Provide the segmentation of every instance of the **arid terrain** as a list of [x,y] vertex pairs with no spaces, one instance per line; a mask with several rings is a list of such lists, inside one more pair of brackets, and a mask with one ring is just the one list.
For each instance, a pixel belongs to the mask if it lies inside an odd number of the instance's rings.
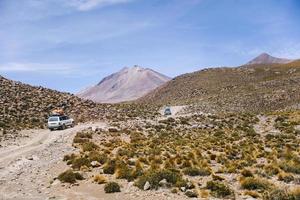
[[[221,68],[209,69],[183,75],[175,78],[136,101],[119,104],[101,104],[79,98],[71,94],[25,84],[0,77],[0,100],[2,108],[0,112],[0,194],[2,199],[64,199],[68,200],[103,199],[147,200],[184,199],[229,199],[296,200],[300,199],[300,152],[299,145],[300,139],[299,82],[299,60],[287,64],[249,65],[236,68]],[[60,108],[75,120],[75,127],[54,131],[46,130],[47,118],[53,108]],[[165,110],[168,106],[172,112],[166,117]]]
[[[29,135],[12,144],[1,147],[0,171],[1,179],[1,193],[3,199],[150,199],[187,199],[191,198],[206,199],[274,199],[275,195],[286,195],[281,199],[298,199],[300,178],[299,148],[300,112],[279,112],[262,115],[241,114],[213,115],[208,113],[194,114],[184,114],[184,107],[170,107],[178,112],[169,117],[160,117],[149,119],[136,119],[125,122],[104,121],[99,123],[84,123],[70,129],[52,132],[45,130],[22,131],[22,134]],[[120,185],[120,192],[111,194],[105,192],[104,187],[105,183],[114,181]],[[61,176],[62,172],[80,173],[80,180],[72,179],[70,174],[66,176]]]

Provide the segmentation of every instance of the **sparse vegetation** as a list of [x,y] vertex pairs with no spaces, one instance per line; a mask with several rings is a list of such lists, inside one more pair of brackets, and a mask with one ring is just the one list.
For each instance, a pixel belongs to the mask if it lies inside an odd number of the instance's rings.
[[[245,190],[240,195],[250,196],[254,198],[272,198],[276,196],[285,195],[281,192],[276,191],[276,186],[272,184],[274,180],[281,184],[294,184],[299,180],[297,168],[299,161],[299,151],[296,146],[299,139],[292,137],[293,133],[278,135],[270,134],[266,136],[256,132],[255,126],[260,120],[252,114],[232,114],[209,115],[205,116],[201,115],[186,116],[182,118],[173,118],[169,120],[153,121],[134,120],[129,124],[113,122],[113,127],[118,127],[118,131],[102,130],[101,135],[96,134],[96,131],[91,131],[92,139],[85,136],[89,141],[80,143],[73,143],[80,150],[78,154],[72,154],[65,156],[64,160],[68,162],[75,169],[88,171],[103,170],[104,175],[97,175],[92,179],[96,183],[102,184],[108,181],[114,181],[111,177],[133,181],[135,186],[142,190],[155,190],[161,187],[170,189],[172,193],[181,193],[191,197],[198,196],[208,198],[212,196],[216,198],[232,198],[236,195],[235,190]],[[201,181],[197,184],[193,183],[194,176],[206,176],[207,181]],[[277,123],[294,124],[289,122],[290,117],[285,117],[283,122],[279,119]],[[232,181],[240,188],[231,188],[227,182]],[[275,121],[274,114],[269,114],[270,124]],[[236,179],[228,179],[227,173],[232,174]],[[91,167],[92,161],[96,161]],[[290,189],[287,194],[291,195]],[[188,123],[181,122],[186,120]]]
[[119,184],[115,182],[109,182],[105,184],[104,189],[106,193],[112,193],[121,192]]
[[76,172],[73,172],[72,170],[68,170],[64,172],[59,175],[58,178],[61,182],[71,183],[75,183],[77,179],[78,180],[83,180],[83,178],[80,173]]
[[258,178],[251,177],[247,177],[247,178],[241,180],[241,184],[242,188],[250,190],[265,190],[270,188],[271,186],[271,185],[268,181]]
[[208,183],[207,181],[207,185],[206,188],[210,190],[211,190],[212,195],[219,198],[223,198],[232,194],[233,194],[233,192],[228,186],[221,182],[217,181],[209,181]]

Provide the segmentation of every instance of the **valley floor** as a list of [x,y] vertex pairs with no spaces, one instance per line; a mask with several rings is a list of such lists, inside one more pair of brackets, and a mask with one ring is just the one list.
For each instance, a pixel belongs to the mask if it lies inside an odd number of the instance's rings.
[[[276,148],[277,137],[282,132],[293,134],[300,131],[299,125],[291,127],[294,132],[290,133],[284,119],[279,119],[285,128],[279,130],[280,126],[276,125],[277,116],[256,116],[250,117],[232,116],[218,120],[213,116],[203,114],[195,116],[179,115],[185,107],[176,107],[176,112],[169,118],[161,117],[155,120],[151,120],[124,122],[102,122],[81,124],[69,129],[59,131],[39,130],[28,130],[21,133],[29,136],[4,143],[0,149],[0,199],[33,200],[48,199],[69,200],[132,200],[141,200],[190,199],[181,191],[174,193],[167,188],[162,187],[157,190],[150,190],[144,191],[135,186],[133,181],[129,182],[124,179],[116,179],[115,175],[105,174],[106,178],[118,182],[121,186],[121,192],[110,194],[104,193],[104,185],[95,183],[93,177],[98,174],[103,174],[103,166],[91,168],[87,170],[79,170],[84,179],[73,184],[59,182],[56,177],[71,167],[63,160],[65,156],[74,153],[81,159],[84,155],[90,155],[90,150],[83,150],[82,143],[74,143],[74,137],[88,129],[94,134],[92,139],[87,139],[98,145],[98,152],[108,152],[108,159],[121,159],[121,162],[127,162],[136,159],[143,162],[141,158],[147,161],[143,165],[147,170],[158,165],[165,166],[172,164],[182,172],[190,167],[184,166],[185,162],[197,169],[209,170],[209,174],[197,176],[184,176],[196,184],[196,188],[199,192],[198,199],[216,199],[204,185],[210,180],[222,180],[231,187],[232,192],[228,199],[255,199],[248,194],[257,195],[254,191],[245,195],[246,190],[242,190],[238,180],[242,177],[239,173],[244,167],[238,168],[249,161],[242,159],[240,154],[249,154],[249,159],[255,159],[249,167],[256,176],[265,176],[275,187],[295,187],[300,179],[298,170],[295,174],[287,173],[294,178],[288,184],[278,180],[275,174],[267,175],[271,162],[261,156],[265,155],[269,158],[280,162],[281,156],[278,151],[281,149],[284,154],[283,147],[276,150],[279,158],[272,158],[272,149],[266,145],[272,138],[274,153]],[[236,127],[237,123],[242,126],[244,122],[254,123],[251,130],[251,126],[241,127]],[[145,136],[137,134],[135,130],[142,130],[149,133]],[[234,149],[242,144],[246,145],[245,149]],[[283,169],[276,166],[281,174],[286,174]],[[136,158],[130,156],[136,153],[143,156]],[[263,146],[256,145],[253,141],[262,142]],[[134,131],[125,134],[130,126]],[[109,127],[115,127],[116,131],[109,131]],[[216,138],[223,138],[225,141],[216,141]],[[299,141],[299,135],[297,135],[294,141]],[[240,136],[231,131],[239,131]],[[174,133],[174,135],[165,135],[164,133]],[[294,153],[300,150],[296,146]],[[298,143],[290,142],[291,146]],[[163,132],[168,129],[172,132]],[[139,144],[141,148],[135,149]],[[202,150],[197,153],[197,148]],[[231,144],[227,142],[234,140]],[[252,148],[253,152],[247,150]],[[162,138],[158,133],[162,133]],[[151,145],[156,145],[154,149]],[[151,153],[156,156],[151,157]]]

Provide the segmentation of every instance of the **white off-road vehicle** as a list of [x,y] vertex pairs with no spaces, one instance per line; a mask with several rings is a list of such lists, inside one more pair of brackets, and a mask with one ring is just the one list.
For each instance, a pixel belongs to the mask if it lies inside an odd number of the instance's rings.
[[48,119],[48,127],[51,131],[55,129],[60,129],[62,130],[67,128],[68,127],[73,127],[74,125],[74,121],[73,119],[68,117],[69,116],[61,115],[53,115],[55,116],[50,116]]

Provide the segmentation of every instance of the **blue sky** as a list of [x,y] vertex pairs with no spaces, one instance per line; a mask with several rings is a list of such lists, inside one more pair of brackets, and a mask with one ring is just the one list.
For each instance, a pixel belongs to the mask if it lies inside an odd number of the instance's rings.
[[40,85],[61,91],[76,92],[85,87],[97,83],[104,77],[126,66],[140,65],[151,68],[172,77],[183,73],[195,71],[207,67],[230,66],[238,66],[245,63],[262,52],[267,52],[275,56],[295,59],[300,57],[300,0],[294,0],[0,0],[0,75],[34,85]]

